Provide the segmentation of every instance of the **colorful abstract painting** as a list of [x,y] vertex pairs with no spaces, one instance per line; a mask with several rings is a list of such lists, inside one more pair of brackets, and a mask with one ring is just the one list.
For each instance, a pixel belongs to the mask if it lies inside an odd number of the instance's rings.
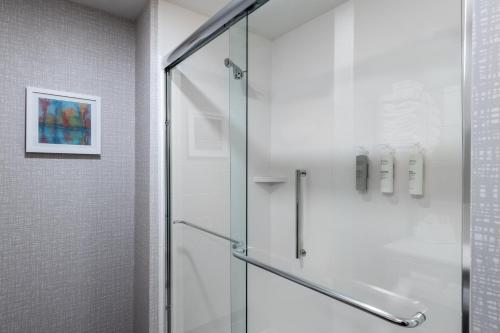
[[38,98],[38,143],[59,144],[82,145],[91,145],[91,135],[92,131],[91,124],[91,104],[63,100],[44,98]]

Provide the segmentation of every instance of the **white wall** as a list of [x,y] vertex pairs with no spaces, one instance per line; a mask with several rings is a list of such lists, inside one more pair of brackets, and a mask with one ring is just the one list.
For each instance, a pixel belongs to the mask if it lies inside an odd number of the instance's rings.
[[208,17],[171,3],[165,0],[159,0],[159,17],[158,44],[159,54],[162,58],[167,55],[182,42],[202,24],[208,19]]
[[[247,117],[248,135],[248,184],[247,188],[248,194],[247,213],[248,223],[247,234],[249,245],[248,254],[254,257],[267,259],[270,252],[271,240],[270,210],[271,196],[277,185],[255,183],[252,178],[262,176],[273,176],[273,172],[270,162],[271,114],[271,41],[254,33],[248,33],[248,46],[252,51],[252,56],[248,58],[248,113]],[[263,332],[270,324],[265,320],[269,315],[268,305],[272,295],[265,282],[268,277],[252,266],[248,266],[247,297],[248,315],[247,322],[249,332]]]
[[[253,254],[278,266],[397,314],[409,316],[419,310],[426,310],[430,319],[419,331],[432,332],[458,332],[461,324],[461,204],[460,5],[453,1],[369,1],[356,0],[347,2],[333,10],[270,42],[267,61],[261,58],[262,52],[250,37],[249,60],[271,70],[270,99],[266,93],[249,104],[249,142],[269,138],[270,145],[255,144],[255,151],[249,150],[249,176],[261,166],[267,166],[267,173],[287,177],[287,183],[275,185],[258,185],[249,180],[249,245]],[[252,270],[249,276],[249,324],[252,332],[397,332],[398,328],[261,271]],[[297,167],[307,169],[308,173],[304,180],[304,236],[307,255],[301,262],[294,259],[295,234],[294,215],[294,171]],[[409,152],[416,141],[424,148],[426,161],[425,196],[418,198],[409,196],[407,177]],[[378,166],[381,144],[390,144],[396,151],[395,194],[388,196],[380,193]],[[354,189],[354,157],[357,146],[364,146],[371,154],[369,193],[361,194]],[[269,82],[252,81],[253,69],[249,64],[250,91],[269,91]],[[264,105],[270,101],[266,118],[257,103]],[[252,15],[266,10],[265,6]]]

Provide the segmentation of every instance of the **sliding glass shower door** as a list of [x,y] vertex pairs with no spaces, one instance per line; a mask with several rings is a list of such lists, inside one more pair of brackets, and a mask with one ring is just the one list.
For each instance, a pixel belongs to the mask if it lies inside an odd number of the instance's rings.
[[170,333],[395,333],[407,330],[429,333],[468,332],[462,325],[462,127],[461,82],[462,26],[461,1],[450,0],[263,0],[228,23],[229,28],[168,70],[169,122],[169,164],[168,257]]
[[248,16],[248,56],[248,258],[259,261],[248,267],[248,332],[281,332],[294,333],[317,332],[401,332],[413,326],[413,331],[431,333],[460,333],[462,326],[461,273],[462,193],[461,32],[461,2],[453,0],[414,1],[410,0],[289,1],[272,0]]
[[[246,215],[245,208],[246,192],[246,17],[202,48],[169,71],[167,81],[169,112],[169,194],[167,256],[167,275],[170,279],[168,283],[167,298],[170,308],[167,312],[170,320],[167,325],[172,333],[246,333],[246,265],[231,256],[232,251],[244,249],[246,241]],[[239,199],[233,201],[230,193]]]

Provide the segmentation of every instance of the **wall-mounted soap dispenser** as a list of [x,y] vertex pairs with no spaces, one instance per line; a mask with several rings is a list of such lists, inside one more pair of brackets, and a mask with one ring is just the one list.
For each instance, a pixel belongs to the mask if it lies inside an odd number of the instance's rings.
[[419,144],[414,144],[413,150],[410,154],[409,159],[409,194],[415,196],[422,196],[424,193],[423,185],[424,183],[424,156],[423,151]]
[[380,188],[382,193],[387,194],[392,194],[394,191],[394,149],[388,145],[384,145],[382,149],[380,157],[379,165],[380,183]]
[[356,190],[362,193],[367,192],[368,188],[368,170],[369,164],[368,151],[361,147],[359,147],[356,156]]

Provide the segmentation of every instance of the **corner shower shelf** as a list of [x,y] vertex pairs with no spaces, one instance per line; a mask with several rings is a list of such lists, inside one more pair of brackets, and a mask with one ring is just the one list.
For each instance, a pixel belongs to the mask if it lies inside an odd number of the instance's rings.
[[253,182],[258,183],[275,184],[280,183],[284,183],[288,180],[287,179],[286,177],[273,176],[254,176],[253,178]]

